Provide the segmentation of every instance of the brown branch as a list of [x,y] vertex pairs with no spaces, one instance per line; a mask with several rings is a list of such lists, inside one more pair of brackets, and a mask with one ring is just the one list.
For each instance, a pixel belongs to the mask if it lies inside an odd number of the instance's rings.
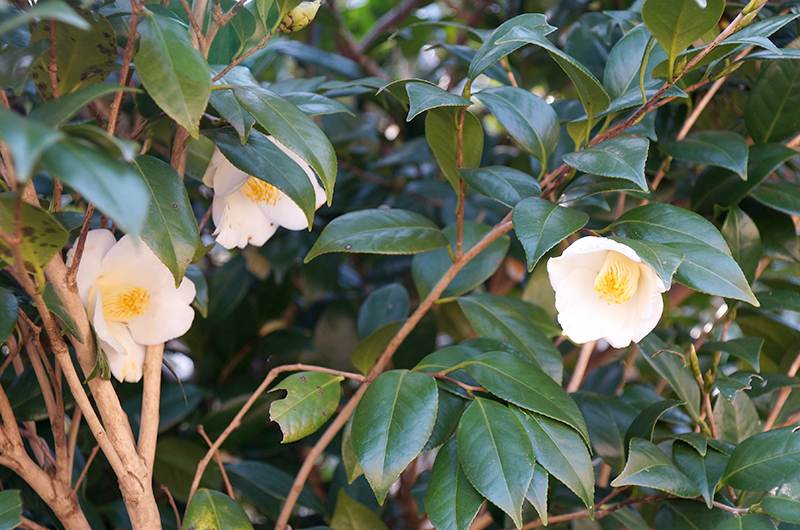
[[192,9],[187,0],[180,0],[183,6],[193,31],[193,39],[197,41],[195,48],[205,49],[206,45],[206,40],[202,30],[192,11]]
[[50,78],[53,94],[53,98],[58,98],[59,96],[58,80],[57,75],[57,57],[56,48],[57,44],[56,35],[56,23],[55,19],[51,19],[48,21],[49,27],[49,34],[52,44],[49,51],[49,61],[47,70]]
[[454,384],[467,391],[472,392],[487,392],[483,387],[470,385],[457,380],[450,377],[444,374],[440,373],[426,373],[434,378]]
[[163,357],[164,343],[147,346],[143,369],[143,385],[141,415],[139,436],[137,446],[138,453],[144,462],[149,474],[152,475],[158,434],[160,416],[161,366]]
[[73,488],[73,493],[77,493],[78,490],[87,473],[89,468],[97,454],[100,448],[100,444],[96,444],[93,448]]
[[212,78],[212,83],[214,83],[221,79],[226,74],[236,66],[249,57],[257,51],[263,48],[268,42],[271,37],[271,34],[267,34],[263,39],[250,50],[233,61],[227,66],[218,74]]
[[87,207],[79,236],[75,244],[72,263],[67,272],[66,279],[68,287],[69,286],[75,287],[75,278],[81,261],[85,246],[87,235],[91,225],[91,221],[94,214],[95,209],[94,205],[90,203]]
[[[664,499],[668,496],[665,494],[650,495],[652,496],[628,499],[606,509],[599,510],[595,512],[595,519],[600,519],[618,510],[627,506],[644,503],[649,503]],[[580,510],[582,511],[567,514],[548,517],[548,524],[550,524],[579,519],[588,518],[590,515],[588,510]],[[528,530],[544,526],[543,521],[539,519],[523,526],[521,530]]]
[[[792,390],[792,387],[785,387],[780,389],[777,399],[767,419],[764,424],[762,431],[765,432],[772,429],[778,417]],[[800,351],[787,372],[788,377],[794,377],[800,369]]]
[[23,516],[20,518],[21,524],[20,528],[25,528],[29,530],[48,530],[47,528]]
[[[137,5],[136,0],[130,0],[132,10],[129,35],[127,43],[123,53],[122,68],[119,82],[121,87],[126,87],[131,81],[131,72],[130,67],[138,22],[139,12],[142,9]],[[115,132],[120,113],[122,100],[124,96],[125,92],[120,90],[115,93],[115,96],[110,106],[110,114],[107,129],[108,134],[113,136]]]
[[167,495],[169,503],[171,507],[176,518],[177,524],[177,530],[182,530],[182,524],[181,517],[174,499],[169,490],[167,486],[161,485],[162,491]]
[[575,392],[579,389],[582,382],[597,341],[590,341],[581,345],[580,354],[576,366],[568,385],[565,390],[569,393]]
[[[227,492],[230,498],[235,498],[235,495],[222,461],[218,450],[214,450],[214,458],[219,468]],[[206,433],[202,424],[200,424],[196,427],[198,432],[206,442],[210,449],[214,445]]]

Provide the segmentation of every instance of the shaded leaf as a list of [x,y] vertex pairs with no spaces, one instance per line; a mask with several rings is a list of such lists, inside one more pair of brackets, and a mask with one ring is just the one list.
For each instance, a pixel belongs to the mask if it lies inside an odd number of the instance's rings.
[[441,448],[434,463],[425,500],[425,508],[431,522],[437,530],[468,530],[483,502],[483,498],[471,484],[460,465],[456,438],[454,437]]
[[[425,136],[444,176],[457,192],[459,188],[458,159],[458,131],[462,109],[455,108],[440,108],[429,111],[425,120]],[[483,151],[484,135],[481,123],[475,115],[468,111],[464,111],[464,129],[462,133],[462,168],[479,167]]]
[[616,137],[579,151],[565,154],[562,158],[567,165],[583,172],[609,177],[626,179],[635,183],[644,191],[648,191],[648,186],[644,172],[650,142],[646,138],[630,137]]
[[705,131],[690,136],[680,141],[667,144],[661,147],[663,151],[674,158],[700,164],[705,164],[723,167],[736,173],[743,180],[747,180],[748,145],[746,140],[739,134],[728,131]]
[[515,231],[526,252],[528,270],[532,271],[539,259],[548,251],[565,238],[583,227],[588,222],[589,217],[586,213],[559,206],[549,201],[535,197],[524,200],[517,204],[512,215]]
[[492,166],[480,168],[467,168],[458,170],[459,174],[469,186],[479,193],[512,208],[523,199],[540,196],[541,188],[537,180],[528,174],[513,168],[502,166]]
[[288,393],[285,398],[273,401],[270,407],[270,419],[279,424],[283,433],[282,443],[287,443],[298,440],[314,432],[320,427],[335,413],[339,403],[341,392],[340,382],[344,380],[344,376],[315,372],[302,372],[288,376],[270,391],[284,390]]
[[691,498],[698,496],[700,492],[699,488],[673,464],[664,452],[651,442],[638,438],[633,438],[630,443],[629,456],[625,468],[619,476],[612,481],[611,485],[617,487],[632,485],[647,487],[682,497]]

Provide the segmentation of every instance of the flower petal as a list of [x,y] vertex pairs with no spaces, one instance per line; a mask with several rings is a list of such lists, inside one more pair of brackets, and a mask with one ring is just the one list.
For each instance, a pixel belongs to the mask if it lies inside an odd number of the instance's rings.
[[[103,258],[117,242],[112,232],[104,229],[92,230],[87,233],[83,252],[76,276],[76,281],[79,293],[84,306],[87,307],[91,290],[95,283],[100,271]],[[74,247],[68,252],[66,265],[71,268],[75,250]]]
[[[215,195],[221,195],[226,196],[238,190],[251,176],[235,167],[216,147],[211,163],[204,176],[203,181],[207,185],[211,184],[214,190]],[[216,168],[213,167],[216,162]],[[205,177],[211,175],[208,179]]]
[[99,290],[94,288],[89,303],[89,314],[101,347],[107,358],[112,375],[121,382],[135,382],[141,379],[144,359],[146,354],[146,347],[134,340],[127,326],[118,322],[106,321],[103,315],[102,306],[102,298]]
[[[605,337],[611,346],[617,348],[625,348],[632,342],[639,342],[654,329],[660,319],[663,309],[663,299],[660,292],[644,291],[638,294],[624,305],[628,307],[628,314],[624,325],[614,333]],[[648,315],[644,316],[640,314],[642,306],[647,306]]]
[[558,291],[560,287],[568,276],[578,269],[587,269],[592,271],[596,277],[599,273],[606,257],[607,251],[599,250],[601,251],[582,253],[575,255],[569,255],[566,250],[561,257],[551,258],[547,263],[548,275],[552,286],[554,290]]
[[598,296],[594,289],[596,273],[590,269],[581,268],[573,271],[565,280],[556,292],[556,308],[558,312],[558,320],[564,334],[574,342],[579,344],[611,335],[621,328],[626,323],[629,303],[617,304],[610,304]]
[[231,249],[235,247],[245,248],[248,243],[257,246],[263,245],[277,230],[277,224],[264,215],[262,208],[245,196],[243,192],[237,191],[225,197],[215,195],[212,207],[214,220],[217,227],[215,233],[217,242],[227,249]]
[[172,285],[151,294],[149,307],[141,316],[131,319],[128,323],[128,327],[133,338],[136,342],[146,345],[156,345],[184,335],[192,325],[194,312],[190,305],[195,296],[196,289],[193,283],[184,277],[179,288],[175,289]]
[[165,265],[159,260],[148,246],[140,239],[126,235],[106,254],[102,262],[100,274],[96,282],[98,287],[103,288],[114,287],[122,285],[132,285],[145,288],[150,294],[171,285],[174,290],[174,278]]

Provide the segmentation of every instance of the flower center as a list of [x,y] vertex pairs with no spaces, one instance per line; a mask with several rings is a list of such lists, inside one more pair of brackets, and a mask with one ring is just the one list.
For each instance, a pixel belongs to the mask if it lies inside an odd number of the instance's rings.
[[609,251],[594,284],[594,290],[599,293],[600,297],[606,300],[610,306],[611,303],[619,304],[626,302],[636,293],[640,272],[639,264],[619,252]]
[[253,202],[265,203],[269,205],[275,205],[280,198],[280,190],[260,179],[251,176],[248,181],[243,185],[241,189],[245,195],[247,197]]
[[135,286],[121,286],[108,293],[103,293],[103,314],[106,319],[118,321],[127,321],[135,317],[143,315],[145,311],[149,308],[150,296],[147,290],[141,287]]

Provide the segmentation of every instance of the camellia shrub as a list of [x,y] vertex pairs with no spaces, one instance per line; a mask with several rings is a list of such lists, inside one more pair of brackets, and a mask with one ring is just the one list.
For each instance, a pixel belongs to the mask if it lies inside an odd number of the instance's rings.
[[399,0],[161,0],[0,0],[0,384],[0,529],[409,529],[470,530],[515,528],[705,530],[800,528],[800,160],[800,2],[757,0]]

